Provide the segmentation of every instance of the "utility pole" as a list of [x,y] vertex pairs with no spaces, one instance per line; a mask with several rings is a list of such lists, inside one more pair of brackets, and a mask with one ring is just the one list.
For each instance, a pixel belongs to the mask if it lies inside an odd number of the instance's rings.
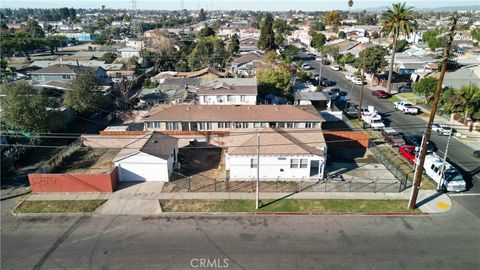
[[365,79],[366,60],[366,58],[368,46],[370,43],[370,37],[366,47],[364,50],[363,60],[362,69],[362,73],[361,78],[362,76],[362,82],[361,89],[359,97],[358,119],[361,121],[362,121],[362,106],[364,89]]
[[259,165],[260,155],[260,134],[261,133],[257,132],[257,171],[256,188],[256,208],[258,211],[259,207],[259,185],[260,169]]
[[435,91],[433,104],[431,112],[429,116],[429,120],[423,137],[421,146],[422,146],[419,158],[419,161],[416,167],[411,195],[408,205],[408,208],[413,209],[416,207],[417,198],[422,178],[424,164],[431,133],[431,129],[434,121],[435,115],[437,110],[440,97],[440,93],[442,89],[443,81],[445,75],[447,63],[449,59],[457,22],[458,20],[458,14],[455,13],[453,16],[453,21],[451,27],[449,31],[449,37],[448,42],[444,51],[442,62],[442,67],[437,86]]
[[444,154],[443,163],[442,167],[441,178],[438,183],[437,187],[437,191],[440,191],[442,188],[444,176],[445,168],[446,161],[448,152],[449,146],[453,131],[453,129],[451,129],[449,135],[447,142],[446,149]]

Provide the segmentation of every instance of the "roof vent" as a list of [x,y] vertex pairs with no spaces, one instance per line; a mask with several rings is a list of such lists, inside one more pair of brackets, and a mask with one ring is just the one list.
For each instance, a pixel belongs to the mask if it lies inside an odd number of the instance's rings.
[[156,140],[153,141],[154,145],[155,144],[159,142]]

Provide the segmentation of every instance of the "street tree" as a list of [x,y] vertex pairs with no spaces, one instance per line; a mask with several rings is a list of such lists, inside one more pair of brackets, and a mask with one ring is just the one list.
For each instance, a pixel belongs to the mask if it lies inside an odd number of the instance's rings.
[[100,82],[96,76],[94,71],[90,69],[84,69],[78,74],[74,80],[70,81],[67,85],[67,89],[64,95],[64,105],[68,108],[74,109],[77,113],[85,115],[102,108],[105,104],[106,101],[101,91],[101,87]]
[[261,31],[258,43],[259,48],[266,51],[276,49],[274,33],[273,28],[273,17],[271,13],[267,13],[265,16],[264,20],[262,22],[260,27]]
[[2,85],[2,94],[6,95],[2,99],[1,107],[2,111],[2,118],[8,129],[14,130],[20,132],[29,132],[35,134],[52,132],[52,124],[61,120],[52,116],[54,116],[53,110],[48,110],[49,101],[47,96],[38,92],[25,82],[18,82],[16,83],[10,83]]
[[333,32],[338,32],[338,29],[340,25],[341,19],[341,15],[340,11],[335,10],[333,11],[327,11],[323,18],[323,22],[326,26],[327,25],[331,26]]
[[257,75],[258,87],[259,95],[264,96],[268,94],[283,95],[287,95],[293,87],[291,80],[292,73],[285,69],[277,69],[271,70],[270,68],[266,70],[258,70],[256,74]]
[[[397,40],[396,47],[395,53],[396,52],[402,52],[406,50],[409,44],[408,43],[405,39],[401,39],[403,40]],[[393,49],[393,43],[388,46],[390,47],[388,48]]]
[[207,67],[213,67],[219,69],[223,69],[226,63],[227,57],[227,52],[224,44],[221,40],[214,36],[209,36],[204,38],[200,38],[196,43],[194,48],[188,57],[188,62],[189,66],[192,70],[196,70],[201,69]]
[[45,37],[45,34],[43,30],[38,23],[38,22],[32,19],[29,19],[27,22],[25,29],[25,33],[26,32],[33,38],[41,38]]
[[434,77],[429,76],[421,79],[414,85],[413,92],[422,95],[426,98],[427,102],[427,103],[431,101],[433,97],[436,87],[438,83],[438,79]]
[[345,32],[343,31],[339,31],[338,34],[338,38],[341,39],[346,39],[346,37],[347,37]]
[[231,39],[231,41],[229,45],[228,46],[228,53],[229,51],[230,55],[234,55],[234,54],[238,53],[240,46],[239,48],[240,43],[239,40],[239,36],[236,34],[234,34]]
[[314,33],[311,40],[310,45],[318,50],[319,50],[323,47],[327,40],[325,35],[321,33]]
[[383,47],[379,45],[370,46],[359,53],[359,57],[355,60],[354,65],[356,68],[361,69],[365,64],[365,72],[370,74],[377,75],[382,69],[388,65],[388,61],[384,58],[388,55],[388,50]]
[[382,31],[384,34],[393,36],[393,46],[391,56],[387,86],[389,93],[391,89],[391,83],[395,58],[395,55],[397,40],[400,34],[407,36],[411,35],[415,29],[415,22],[413,8],[411,7],[407,7],[405,3],[393,3],[392,7],[383,12],[381,17]]
[[200,22],[205,21],[206,19],[206,14],[203,8],[202,8],[199,13],[198,20]]
[[114,63],[112,62],[117,58],[116,55],[110,52],[108,52],[104,54],[100,59],[100,60],[104,61],[108,64]]
[[204,25],[206,26],[200,30],[198,34],[198,37],[201,38],[210,36],[214,36],[216,34],[214,30],[210,27],[208,25]]

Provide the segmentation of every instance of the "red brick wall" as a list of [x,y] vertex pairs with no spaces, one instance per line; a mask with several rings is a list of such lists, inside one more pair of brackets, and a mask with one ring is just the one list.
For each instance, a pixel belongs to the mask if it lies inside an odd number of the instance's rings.
[[98,174],[29,174],[28,177],[32,191],[37,193],[46,192],[114,192],[118,182],[117,168],[114,168],[110,173]]

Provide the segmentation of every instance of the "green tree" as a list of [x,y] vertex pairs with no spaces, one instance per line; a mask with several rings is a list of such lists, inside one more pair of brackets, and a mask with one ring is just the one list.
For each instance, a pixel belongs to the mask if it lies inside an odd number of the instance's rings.
[[63,44],[65,44],[68,39],[67,37],[58,35],[52,35],[54,36],[49,36],[45,39],[46,43],[50,50],[50,53],[53,54],[57,51],[58,47],[63,46]]
[[341,39],[346,39],[346,37],[347,37],[345,32],[343,31],[339,31],[338,34],[338,38]]
[[282,95],[286,95],[292,90],[293,86],[290,80],[291,78],[291,73],[286,70],[277,69],[275,70],[261,70],[257,71],[257,78],[259,95],[264,97],[265,95],[270,94]]
[[293,59],[294,56],[298,53],[299,49],[295,46],[291,45],[287,45],[284,49],[282,53],[281,54],[283,58],[287,63],[291,63]]
[[323,46],[320,51],[321,55],[328,55],[334,58],[335,60],[339,55],[339,47],[335,46]]
[[379,45],[371,46],[360,52],[359,56],[354,63],[354,66],[359,69],[362,69],[365,64],[365,71],[370,74],[377,75],[380,70],[387,66],[388,62],[385,58],[388,54],[388,50]]
[[280,33],[281,34],[285,33],[288,29],[288,25],[286,21],[282,19],[275,19],[275,21],[273,23],[273,28],[275,29],[276,33]]
[[471,29],[470,34],[473,40],[478,41],[476,42],[480,41],[480,29],[478,28],[472,30]]
[[326,37],[324,34],[320,33],[314,33],[311,40],[310,45],[318,50],[319,50],[323,47],[326,42]]
[[65,91],[64,98],[64,105],[68,108],[74,109],[77,113],[85,115],[94,111],[104,106],[106,101],[104,96],[101,91],[100,82],[96,76],[94,71],[90,69],[84,69],[78,74],[74,80],[70,81],[67,85],[68,90]]
[[341,15],[340,11],[335,11],[327,11],[323,18],[323,23],[332,27],[332,31],[334,32],[338,32],[338,29],[340,25],[341,19]]
[[100,59],[100,60],[104,61],[109,64],[114,63],[112,62],[116,59],[116,55],[110,52],[108,52],[104,54]]
[[198,22],[201,22],[206,20],[206,14],[203,8],[202,8],[199,13],[198,20]]
[[398,37],[401,34],[408,36],[412,34],[415,29],[415,22],[413,8],[411,7],[407,7],[405,3],[394,3],[391,8],[387,9],[387,11],[383,12],[381,17],[382,31],[384,34],[393,36],[393,43],[394,45],[392,49],[388,80],[387,83],[387,88],[390,93],[391,86],[391,82],[395,57],[396,46]]
[[318,21],[315,22],[310,25],[312,26],[310,26],[313,31],[325,31],[325,26],[322,22]]
[[[402,52],[406,50],[409,44],[408,43],[406,40],[402,39],[403,40],[398,40],[396,45],[396,49],[395,52]],[[393,49],[393,43],[388,46],[390,47],[388,48]]]
[[266,51],[270,50],[274,50],[276,47],[275,43],[275,39],[273,29],[273,17],[271,13],[267,13],[264,19],[261,24],[261,31],[258,43],[259,48]]
[[102,35],[97,35],[99,36],[95,36],[92,42],[92,44],[100,45],[104,45],[106,44],[106,40],[104,36]]
[[283,35],[281,34],[275,34],[275,41],[276,47],[278,47],[282,45],[285,39]]
[[196,70],[201,69],[207,67],[213,67],[219,69],[224,68],[227,57],[227,53],[224,44],[221,40],[214,36],[209,36],[204,38],[200,38],[197,42],[194,48],[188,57],[188,61],[189,65],[192,70]]
[[45,33],[44,32],[38,23],[38,22],[32,19],[29,19],[27,22],[25,29],[26,32],[33,38],[41,38],[45,37]]
[[425,77],[421,79],[414,85],[413,92],[422,95],[426,98],[427,102],[429,102],[432,100],[436,87],[438,83],[438,79],[434,77]]
[[45,94],[40,94],[25,82],[19,82],[17,83],[3,84],[2,94],[6,95],[2,99],[1,110],[2,108],[2,117],[9,129],[21,132],[30,132],[36,134],[50,132],[50,123],[57,121],[51,118],[52,114],[47,108],[49,103],[48,98]]
[[205,26],[205,27],[200,30],[198,34],[198,37],[201,38],[210,36],[214,36],[216,34],[214,30],[210,27],[206,25]]
[[447,43],[447,39],[444,35],[443,37],[442,35],[445,29],[439,28],[436,29],[428,30],[424,33],[422,37],[423,41],[427,43],[430,50],[434,51],[439,48],[444,48]]
[[454,94],[462,98],[463,102],[456,108],[461,108],[464,113],[466,117],[474,118],[476,114],[478,119],[480,116],[480,87],[476,84],[469,83],[471,84],[464,85],[457,90]]
[[234,34],[231,39],[231,41],[228,47],[228,53],[229,51],[230,55],[234,55],[234,54],[238,53],[239,49],[240,42],[239,41],[239,36],[236,34]]

